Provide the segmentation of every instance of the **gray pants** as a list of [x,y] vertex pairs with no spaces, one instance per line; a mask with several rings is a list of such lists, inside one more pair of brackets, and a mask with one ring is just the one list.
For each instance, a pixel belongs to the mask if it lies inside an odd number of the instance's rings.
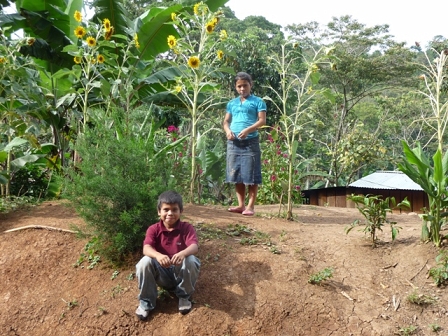
[[151,310],[156,307],[157,291],[157,285],[166,289],[174,289],[177,297],[182,298],[189,299],[193,293],[200,269],[200,261],[193,254],[184,259],[181,265],[172,266],[165,268],[160,265],[156,259],[145,256],[136,264],[136,273],[138,281],[138,285],[140,292],[138,298],[140,301],[140,307],[146,310]]

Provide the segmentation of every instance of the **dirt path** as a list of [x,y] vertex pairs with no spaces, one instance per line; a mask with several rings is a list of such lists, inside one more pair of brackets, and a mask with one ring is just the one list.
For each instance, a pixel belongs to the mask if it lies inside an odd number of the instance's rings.
[[[257,216],[251,217],[228,213],[224,207],[186,205],[183,218],[195,225],[202,238],[199,255],[202,265],[192,312],[184,316],[177,313],[177,300],[171,296],[161,300],[148,322],[141,322],[133,315],[137,304],[137,286],[133,271],[137,260],[131,260],[128,267],[118,270],[111,269],[100,263],[92,269],[73,267],[83,251],[86,241],[77,239],[73,233],[33,229],[4,233],[8,229],[30,225],[42,225],[70,229],[72,224],[83,225],[82,220],[60,202],[48,202],[31,209],[0,216],[1,241],[0,246],[0,335],[148,335],[159,336],[218,335],[281,335],[286,336],[307,335],[395,335],[417,328],[413,335],[433,335],[428,325],[435,324],[441,327],[439,335],[448,335],[448,298],[446,289],[436,287],[428,276],[428,268],[434,266],[437,250],[429,244],[421,244],[419,240],[421,222],[416,214],[395,214],[390,218],[397,221],[402,228],[396,241],[391,244],[389,227],[380,234],[382,242],[378,248],[372,249],[361,231],[353,230],[348,236],[344,232],[344,227],[360,216],[356,209],[349,209],[302,206],[294,210],[298,221],[290,222],[273,217],[279,210],[276,206],[257,206]],[[234,236],[226,234],[230,227],[234,229],[237,224],[252,231],[246,238],[271,239],[271,245],[243,245],[241,240],[246,236]],[[334,268],[333,278],[319,286],[308,284],[309,276],[327,267]],[[425,306],[413,304],[406,299],[414,290],[437,299],[435,304]]]

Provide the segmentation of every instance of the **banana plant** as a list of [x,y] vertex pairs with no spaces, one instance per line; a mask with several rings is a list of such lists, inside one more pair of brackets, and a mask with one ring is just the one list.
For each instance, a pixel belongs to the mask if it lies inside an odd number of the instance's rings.
[[400,170],[412,179],[415,183],[419,184],[428,196],[429,205],[429,209],[425,209],[425,213],[419,216],[423,219],[421,240],[431,240],[436,247],[440,247],[444,237],[439,234],[448,214],[448,212],[443,211],[448,207],[448,193],[447,189],[448,183],[448,151],[443,155],[439,147],[432,159],[433,164],[432,166],[430,160],[424,153],[420,144],[418,143],[416,148],[411,149],[404,140],[402,143],[405,156],[402,161],[398,166]]

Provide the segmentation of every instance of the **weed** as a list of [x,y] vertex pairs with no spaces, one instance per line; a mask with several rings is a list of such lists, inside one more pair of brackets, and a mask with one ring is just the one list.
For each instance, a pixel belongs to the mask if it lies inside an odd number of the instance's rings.
[[135,275],[134,277],[134,273],[131,273],[125,278],[130,281],[134,279]]
[[218,239],[222,239],[224,238],[224,234],[222,230],[213,226],[213,224],[198,224],[194,226],[198,235],[199,239],[204,240]]
[[440,331],[441,329],[441,327],[436,323],[432,323],[429,325],[429,329],[433,332],[437,332],[436,333]]
[[433,279],[438,287],[448,281],[448,250],[441,250],[439,254],[436,257],[437,266],[430,269],[429,274]]
[[157,298],[162,301],[163,301],[168,298],[170,298],[170,294],[169,291],[162,287],[159,287],[158,290],[157,294],[158,294]]
[[281,254],[280,250],[278,250],[277,246],[273,245],[271,247],[270,245],[269,251],[274,254]]
[[308,278],[308,283],[313,284],[318,284],[320,285],[322,281],[328,280],[328,279],[333,277],[333,268],[329,267],[330,268],[326,268],[314,274],[310,275],[309,280]]
[[280,235],[280,239],[278,239],[282,242],[287,240],[287,232],[284,230],[283,229]]
[[114,298],[118,295],[124,292],[126,290],[119,284],[112,288],[111,295],[111,297]]
[[83,264],[84,262],[88,262],[89,264],[87,268],[89,269],[93,269],[100,261],[100,257],[97,253],[97,251],[95,247],[97,242],[96,243],[96,238],[93,238],[85,245],[84,250],[80,255],[80,256],[75,264],[72,265],[75,267],[79,267],[84,268]]
[[421,305],[428,305],[434,303],[436,300],[436,298],[428,295],[418,293],[417,290],[414,290],[407,298],[408,301],[414,304]]
[[104,315],[108,313],[107,309],[101,306],[99,307],[98,308],[99,313],[98,316]]
[[399,330],[399,334],[404,336],[408,336],[413,334],[417,329],[417,327],[411,325],[407,327],[401,327]]
[[226,230],[226,234],[232,236],[239,236],[242,234],[249,234],[253,231],[244,225],[236,224],[229,224]]
[[69,310],[74,308],[74,307],[78,306],[78,301],[74,299],[74,300],[69,301],[65,301],[63,298],[62,300],[66,305]]
[[[381,195],[357,195],[351,194],[353,195],[346,197],[355,203],[358,210],[365,218],[365,226],[363,230],[365,234],[370,234],[373,247],[375,247],[377,238],[376,235],[377,230],[382,231],[383,224],[390,224],[392,235],[392,240],[395,240],[400,228],[395,225],[398,223],[387,220],[387,213],[392,213],[392,209],[396,208],[409,207],[410,203],[406,198],[397,205],[394,197],[388,197],[383,200]],[[347,234],[355,227],[360,225],[360,220],[356,219],[351,225],[345,228]]]
[[111,281],[112,280],[116,279],[120,272],[117,270],[115,270],[112,275],[111,277]]

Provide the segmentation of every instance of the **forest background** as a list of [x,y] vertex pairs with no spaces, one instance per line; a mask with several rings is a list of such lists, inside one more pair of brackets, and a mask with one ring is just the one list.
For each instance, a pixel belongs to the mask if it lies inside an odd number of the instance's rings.
[[[267,126],[260,131],[263,154],[263,184],[259,191],[258,204],[288,204],[287,218],[291,219],[293,205],[301,204],[302,190],[327,186],[345,186],[357,179],[378,170],[404,170],[404,149],[417,148],[426,156],[445,151],[446,101],[446,54],[448,39],[437,35],[428,45],[409,48],[389,35],[387,25],[367,26],[349,16],[336,17],[326,25],[299,23],[285,27],[287,38],[279,25],[252,15],[240,21],[226,5],[227,0],[191,1],[162,1],[0,0],[0,119],[1,211],[7,211],[21,203],[55,197],[68,198],[91,227],[97,247],[112,260],[118,261],[141,244],[141,236],[150,218],[156,220],[155,199],[161,191],[175,187],[190,203],[230,204],[234,202],[232,188],[224,183],[226,139],[221,126],[227,101],[235,96],[232,79],[237,71],[247,71],[254,79],[253,93],[265,99],[268,105]],[[84,5],[96,14],[87,20],[80,14]],[[2,9],[12,5],[17,11],[7,15]]]

